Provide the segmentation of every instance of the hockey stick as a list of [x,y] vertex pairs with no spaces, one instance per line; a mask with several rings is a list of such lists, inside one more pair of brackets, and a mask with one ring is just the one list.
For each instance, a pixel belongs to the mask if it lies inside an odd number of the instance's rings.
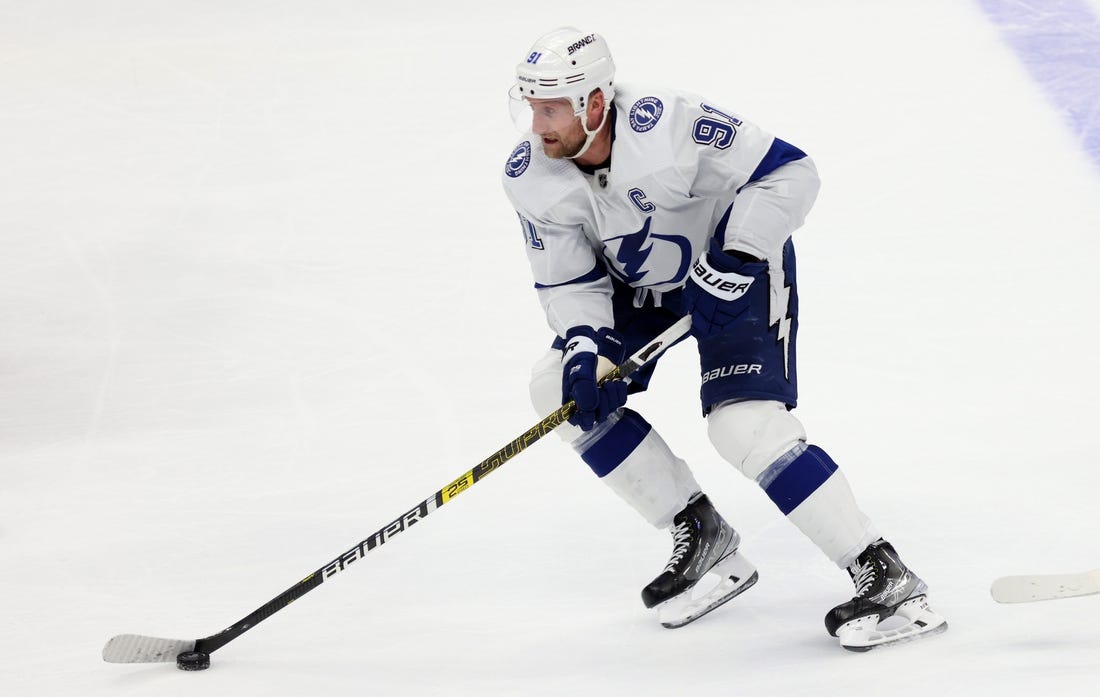
[[1026,575],[1008,576],[996,579],[993,583],[990,590],[993,599],[1000,603],[1022,603],[1082,596],[1100,593],[1100,569],[1092,571],[1079,573],[1039,575]]
[[[176,661],[181,669],[198,670],[208,667],[210,654],[347,568],[351,564],[392,539],[465,491],[568,420],[577,407],[571,400],[546,417],[470,470],[371,535],[231,626],[216,634],[195,640],[171,639],[129,634],[113,636],[106,644],[102,653],[104,661],[115,663],[142,663]],[[654,359],[689,332],[691,316],[682,318],[606,375],[601,381],[624,378]]]

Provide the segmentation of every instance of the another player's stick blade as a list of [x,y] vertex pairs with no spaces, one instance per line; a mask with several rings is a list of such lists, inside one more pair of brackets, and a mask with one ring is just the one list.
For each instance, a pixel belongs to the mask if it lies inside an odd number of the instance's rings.
[[180,653],[194,651],[196,640],[180,640],[129,634],[113,636],[105,645],[102,653],[103,661],[114,663],[139,663],[174,662]]
[[990,591],[994,600],[1001,603],[1022,603],[1075,597],[1100,593],[1100,570],[1090,572],[1063,574],[1033,575],[1021,575],[1002,577],[993,582]]

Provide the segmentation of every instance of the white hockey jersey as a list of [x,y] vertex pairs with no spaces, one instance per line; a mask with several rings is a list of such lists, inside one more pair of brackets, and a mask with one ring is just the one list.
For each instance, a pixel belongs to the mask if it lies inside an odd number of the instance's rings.
[[617,85],[613,116],[613,143],[609,166],[586,175],[572,160],[547,158],[538,137],[529,132],[517,145],[505,166],[503,185],[520,218],[536,287],[550,327],[561,336],[572,326],[614,327],[611,305],[612,278],[638,289],[637,302],[650,292],[658,304],[662,293],[683,286],[693,262],[704,253],[717,228],[721,245],[763,258],[775,256],[792,232],[801,225],[816,196],[819,183],[812,161],[801,151],[727,111],[690,94],[668,90],[638,90]]

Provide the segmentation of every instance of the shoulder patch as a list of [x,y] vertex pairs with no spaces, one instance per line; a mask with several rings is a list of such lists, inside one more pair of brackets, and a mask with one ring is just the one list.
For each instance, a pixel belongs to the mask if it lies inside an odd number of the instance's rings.
[[629,123],[635,132],[644,133],[655,127],[663,113],[663,103],[656,97],[648,96],[640,99],[631,107],[629,114]]
[[531,145],[530,141],[524,141],[517,146],[510,156],[505,166],[505,171],[508,177],[516,178],[520,176],[525,172],[529,165],[531,160]]

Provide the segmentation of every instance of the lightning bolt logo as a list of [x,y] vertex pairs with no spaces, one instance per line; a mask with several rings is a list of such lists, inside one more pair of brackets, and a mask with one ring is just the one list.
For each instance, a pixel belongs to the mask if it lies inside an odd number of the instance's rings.
[[520,176],[525,172],[529,165],[531,160],[531,148],[530,141],[524,141],[518,145],[509,157],[505,167],[505,173],[510,177],[515,178]]
[[791,287],[785,283],[784,272],[782,268],[774,268],[770,271],[772,304],[770,314],[770,327],[775,327],[777,331],[777,342],[782,344],[783,348],[785,378],[790,379],[789,370],[790,362],[789,357],[792,320],[790,314],[790,303]]
[[[621,267],[621,271],[612,264],[607,265],[614,275],[627,284],[637,288],[680,282],[686,277],[692,260],[691,244],[687,238],[677,235],[664,235],[650,232],[652,217],[649,216],[639,231],[620,236],[607,238],[607,242],[621,240],[614,258]],[[640,282],[650,272],[641,270],[650,258],[654,248],[654,239],[663,243],[653,258],[657,267],[667,266],[675,257],[664,243],[671,243],[679,252],[679,265],[675,272],[665,271],[672,274],[670,278],[659,280],[649,277],[647,283]]]
[[648,259],[652,248],[652,243],[644,247],[649,238],[649,231],[652,217],[648,215],[642,228],[637,232],[612,238],[607,241],[618,239],[622,241],[615,256],[616,260],[620,263],[624,274],[622,280],[629,285],[633,285],[640,281],[649,271],[639,271]]

